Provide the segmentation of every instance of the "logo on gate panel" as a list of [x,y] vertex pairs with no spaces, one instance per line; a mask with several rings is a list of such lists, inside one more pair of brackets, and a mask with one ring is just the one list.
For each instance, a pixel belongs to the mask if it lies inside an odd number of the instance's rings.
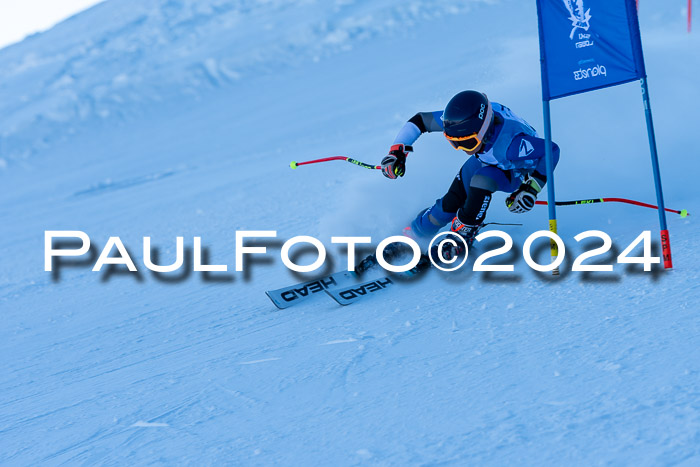
[[588,31],[590,27],[590,18],[591,20],[590,7],[587,11],[585,9],[583,0],[563,0],[566,7],[570,14],[569,18],[572,22],[572,29],[569,37],[572,40],[577,29],[581,29],[584,31]]

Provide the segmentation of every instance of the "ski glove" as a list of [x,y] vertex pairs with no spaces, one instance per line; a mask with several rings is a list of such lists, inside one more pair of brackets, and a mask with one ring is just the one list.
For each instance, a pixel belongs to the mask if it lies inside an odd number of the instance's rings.
[[516,213],[524,213],[530,211],[534,206],[538,193],[543,189],[535,179],[531,178],[524,182],[523,182],[517,190],[507,197],[506,201],[506,205],[511,212]]
[[404,176],[405,172],[405,163],[408,152],[412,152],[412,147],[407,145],[397,144],[391,146],[389,154],[381,160],[382,174],[389,179],[395,179]]

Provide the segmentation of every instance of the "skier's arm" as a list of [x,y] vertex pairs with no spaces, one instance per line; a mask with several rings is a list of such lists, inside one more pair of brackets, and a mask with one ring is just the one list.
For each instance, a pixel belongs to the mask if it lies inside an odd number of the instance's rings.
[[443,127],[441,118],[444,111],[437,111],[433,112],[419,112],[406,122],[399,132],[395,139],[393,144],[400,144],[412,146],[422,133],[430,132],[443,131]]
[[[514,139],[508,149],[507,157],[515,169],[525,169],[530,175],[530,177],[535,178],[539,185],[543,187],[547,180],[546,173],[545,140],[535,136],[521,134]],[[552,142],[552,156],[554,167],[557,165],[560,154],[560,148],[556,143]]]
[[437,131],[443,131],[441,116],[443,111],[437,111],[435,112],[420,112],[415,115],[402,127],[394,141],[387,156],[383,158],[381,164],[382,168],[382,172],[387,178],[394,179],[401,177],[405,174],[405,163],[407,154],[413,150],[412,146],[422,133]]
[[[534,207],[538,195],[542,190],[547,181],[545,149],[545,140],[534,136],[522,134],[515,138],[507,150],[507,157],[513,166],[530,175],[523,182],[518,189],[506,198],[506,205],[511,212],[518,213],[524,213],[529,211]],[[552,142],[552,158],[555,168],[558,162],[560,151],[558,145]]]

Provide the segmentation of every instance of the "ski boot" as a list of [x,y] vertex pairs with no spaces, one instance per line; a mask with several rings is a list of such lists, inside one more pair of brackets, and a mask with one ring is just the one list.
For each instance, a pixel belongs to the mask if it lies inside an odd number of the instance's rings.
[[443,245],[442,254],[438,255],[439,243],[433,246],[431,252],[431,256],[439,261],[443,261],[447,264],[451,264],[465,254],[465,249],[464,245],[466,242],[467,248],[471,247],[476,237],[484,226],[483,223],[475,225],[469,225],[462,223],[456,216],[452,223],[451,230],[455,235],[459,235],[465,241],[463,242],[459,239],[453,239],[454,243],[450,242]]

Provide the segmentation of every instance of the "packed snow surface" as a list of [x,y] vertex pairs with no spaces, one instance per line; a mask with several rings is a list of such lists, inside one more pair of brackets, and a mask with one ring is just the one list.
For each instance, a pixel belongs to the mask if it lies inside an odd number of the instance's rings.
[[[0,304],[3,325],[0,329],[0,463],[11,465],[122,463],[335,465],[362,464],[682,464],[700,464],[700,253],[695,217],[668,216],[675,269],[649,272],[616,264],[612,273],[566,273],[558,279],[531,271],[522,259],[521,247],[530,233],[547,228],[546,207],[521,216],[510,215],[497,193],[488,220],[522,225],[500,227],[515,239],[514,272],[441,274],[436,271],[344,308],[322,295],[290,309],[277,311],[263,292],[305,279],[286,270],[279,257],[281,242],[299,234],[323,239],[333,260],[327,269],[342,269],[346,259],[330,241],[331,236],[367,235],[376,242],[400,232],[418,211],[443,195],[465,158],[437,135],[424,135],[409,158],[406,177],[397,181],[340,161],[289,169],[289,163],[340,154],[377,164],[403,123],[417,111],[440,110],[456,91],[478,88],[528,120],[543,133],[535,3],[512,0],[395,1],[383,0],[109,0],[0,52]],[[656,204],[639,84],[633,83],[552,102],[553,137],[563,150],[555,181],[558,199],[625,197]],[[680,6],[672,2],[641,2],[640,18],[667,206],[700,214],[696,192],[700,155],[696,141],[700,37],[686,34]],[[645,229],[658,239],[658,218],[655,210],[608,203],[559,208],[559,229],[570,259],[601,242],[575,242],[574,235],[600,229],[612,237],[616,249],[599,260],[609,263]],[[43,271],[45,230],[82,230],[93,240],[92,257],[70,260],[52,273]],[[246,272],[235,272],[235,231],[278,230],[278,238],[267,241],[268,255],[248,262]],[[122,238],[140,272],[116,268],[91,272],[97,256],[112,235]],[[185,267],[173,274],[153,274],[143,264],[143,237],[150,237],[162,265],[174,262],[176,236],[185,237]],[[227,264],[228,273],[191,273],[194,236],[201,237],[209,264]],[[544,241],[540,261],[549,261]]]

